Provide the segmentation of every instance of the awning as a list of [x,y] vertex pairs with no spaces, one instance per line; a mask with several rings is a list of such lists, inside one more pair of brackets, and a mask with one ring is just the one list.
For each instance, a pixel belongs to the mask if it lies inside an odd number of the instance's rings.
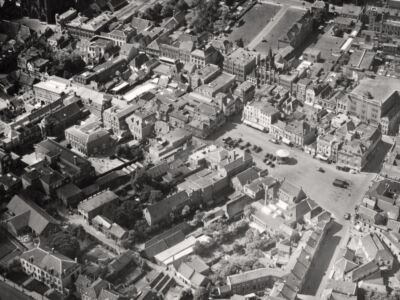
[[328,159],[328,158],[320,154],[317,154],[316,157],[321,160],[327,161]]
[[253,127],[259,130],[264,131],[267,129],[263,126],[253,122],[246,120],[242,121],[245,123],[243,124],[249,125],[247,126]]

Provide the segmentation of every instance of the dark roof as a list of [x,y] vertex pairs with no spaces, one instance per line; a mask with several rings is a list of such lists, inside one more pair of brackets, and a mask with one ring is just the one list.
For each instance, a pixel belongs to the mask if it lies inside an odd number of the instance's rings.
[[134,258],[134,254],[132,250],[129,250],[123,253],[112,261],[112,262],[108,264],[108,268],[113,272],[116,273],[122,270],[126,267],[132,262]]
[[378,271],[379,269],[378,265],[373,261],[371,261],[369,262],[364,264],[355,269],[351,272],[351,278],[353,282],[356,282]]
[[25,193],[21,193],[14,196],[11,200],[7,206],[8,210],[17,216],[20,215],[24,215],[24,217],[20,217],[11,221],[16,226],[27,224],[36,234],[41,235],[46,229],[50,224],[58,224],[58,222],[46,212],[31,200],[29,198]]
[[22,254],[21,258],[31,262],[34,265],[39,267],[40,269],[49,271],[52,270],[57,277],[61,277],[62,274],[70,269],[75,267],[78,263],[71,259],[59,253],[49,251],[38,247],[27,251]]
[[159,202],[156,203],[146,208],[151,217],[156,222],[163,219],[168,217],[170,213],[174,208],[179,207],[190,201],[190,197],[188,195],[186,191],[180,191],[171,196],[168,197]]
[[48,139],[43,141],[38,144],[36,149],[39,149],[43,151],[42,153],[47,156],[51,157],[55,156],[60,155],[60,157],[72,165],[82,166],[86,165],[87,166],[91,166],[91,163],[87,160],[81,156],[73,152],[67,148],[56,142],[50,139]]
[[186,235],[192,231],[192,227],[188,224],[184,222],[161,234],[146,242],[144,252],[147,257],[151,258],[165,250],[177,244],[185,239]]
[[240,173],[233,178],[232,181],[236,181],[237,180],[241,186],[251,182],[259,177],[257,170],[253,167],[251,168],[249,168]]
[[82,190],[74,184],[72,182],[61,187],[57,190],[57,195],[62,196],[67,198],[82,194]]

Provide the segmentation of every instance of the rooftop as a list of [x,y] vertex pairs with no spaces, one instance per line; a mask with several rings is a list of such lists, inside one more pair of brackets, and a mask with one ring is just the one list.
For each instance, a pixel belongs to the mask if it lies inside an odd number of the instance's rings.
[[87,199],[81,202],[78,206],[79,209],[88,212],[92,211],[108,203],[110,203],[118,200],[119,198],[115,193],[109,190],[106,190]]

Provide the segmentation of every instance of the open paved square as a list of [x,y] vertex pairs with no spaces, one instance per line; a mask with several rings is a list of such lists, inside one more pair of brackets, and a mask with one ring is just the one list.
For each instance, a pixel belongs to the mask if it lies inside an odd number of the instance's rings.
[[[303,188],[307,195],[323,207],[332,213],[339,220],[343,221],[343,214],[353,212],[354,206],[362,197],[366,191],[370,182],[377,174],[369,173],[352,174],[337,170],[334,165],[327,164],[311,157],[310,155],[298,149],[289,147],[283,144],[277,145],[269,141],[270,135],[252,128],[240,123],[233,121],[223,128],[212,137],[217,139],[217,143],[222,144],[222,139],[228,136],[234,139],[242,138],[244,145],[247,141],[252,145],[251,148],[255,145],[262,147],[262,152],[258,153],[252,152],[254,159],[258,166],[267,166],[263,161],[266,153],[270,153],[275,154],[278,149],[286,149],[290,151],[291,157],[291,164],[277,165],[273,168],[269,167],[270,176],[284,178],[294,184]],[[350,185],[346,190],[332,185],[332,182],[337,178],[348,181]],[[324,173],[317,171],[320,167],[324,169]]]

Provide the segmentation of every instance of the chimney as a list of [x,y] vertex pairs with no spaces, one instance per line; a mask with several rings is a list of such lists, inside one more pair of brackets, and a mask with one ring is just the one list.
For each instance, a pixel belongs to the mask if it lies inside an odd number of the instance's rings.
[[77,165],[77,157],[75,154],[73,157],[74,165]]
[[51,249],[51,253],[54,253],[54,250],[56,249],[52,248]]

